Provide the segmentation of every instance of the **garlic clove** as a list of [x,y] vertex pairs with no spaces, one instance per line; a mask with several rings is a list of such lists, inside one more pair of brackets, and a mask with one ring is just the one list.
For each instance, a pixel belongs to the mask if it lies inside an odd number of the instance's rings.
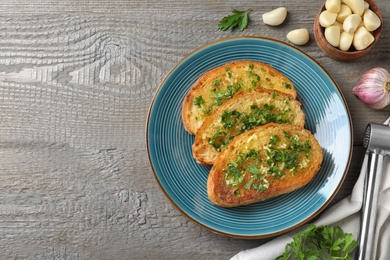
[[366,10],[365,10],[363,18],[364,25],[367,29],[369,31],[375,31],[381,24],[380,18],[372,11],[373,10],[368,9]]
[[364,27],[361,27],[357,29],[354,35],[353,44],[353,45],[356,49],[357,50],[362,50],[366,48],[373,43],[375,39],[373,35]]
[[322,27],[328,27],[334,23],[336,21],[337,13],[333,13],[329,11],[325,10],[323,11],[322,11],[319,17],[319,22]]
[[297,45],[302,45],[306,44],[309,40],[309,33],[307,29],[305,28],[300,28],[302,29],[298,29],[290,31],[286,36],[288,40]]
[[338,12],[336,20],[340,22],[341,23],[343,23],[346,18],[350,15],[352,14],[352,10],[349,8],[350,7],[344,4],[341,4],[340,11]]
[[369,5],[365,0],[364,2],[364,10],[365,10],[369,9]]
[[277,26],[283,23],[287,16],[287,9],[284,7],[280,7],[268,12],[263,14],[262,17],[264,23],[268,25],[275,26]]
[[339,46],[340,50],[344,51],[348,51],[352,44],[353,38],[354,38],[354,34],[350,33],[343,31],[340,36],[340,41]]
[[377,67],[379,68],[374,68],[364,73],[360,79],[358,84],[352,90],[353,94],[357,96],[360,100],[368,106],[375,109],[382,109],[390,104],[390,74],[386,69]]
[[342,0],[342,2],[350,7],[353,13],[358,15],[361,16],[363,15],[365,5],[364,4],[364,0]]
[[362,19],[359,15],[355,14],[351,14],[345,19],[343,23],[343,27],[344,31],[348,32],[349,33],[354,33],[358,27]]
[[325,29],[324,34],[326,39],[332,46],[337,47],[339,46],[340,40],[340,27],[336,25],[332,25],[334,26],[330,26],[326,28]]
[[326,0],[325,5],[326,10],[331,11],[329,12],[335,13],[337,14],[340,10],[341,4],[341,0]]

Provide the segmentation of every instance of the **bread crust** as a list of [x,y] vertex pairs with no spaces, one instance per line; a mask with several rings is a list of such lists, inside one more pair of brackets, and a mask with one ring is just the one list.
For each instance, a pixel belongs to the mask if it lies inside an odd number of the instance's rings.
[[[310,182],[319,170],[323,159],[322,149],[313,134],[309,131],[300,126],[286,124],[280,125],[271,123],[246,132],[238,136],[229,144],[227,149],[220,153],[217,157],[214,165],[210,171],[207,184],[208,197],[213,204],[222,207],[234,207],[253,203],[265,200],[269,198],[281,195],[298,189]],[[307,140],[310,145],[311,153],[302,162],[306,160],[304,167],[296,172],[292,173],[286,170],[283,178],[277,178],[270,176],[265,177],[269,183],[269,187],[262,192],[254,189],[248,189],[244,188],[244,184],[250,177],[247,172],[243,182],[236,186],[228,186],[226,179],[226,170],[228,166],[232,161],[237,160],[238,155],[252,149],[256,149],[261,152],[269,148],[266,148],[271,136],[275,136],[280,137],[282,141],[285,133],[298,138],[303,142]],[[251,140],[248,144],[248,140]]]
[[[273,121],[277,123],[287,123],[302,126],[303,128],[305,121],[305,115],[301,108],[300,102],[283,93],[266,89],[258,88],[247,92],[240,93],[220,106],[210,115],[205,119],[202,125],[198,130],[195,136],[194,144],[192,146],[192,153],[195,160],[199,163],[205,165],[213,165],[216,157],[220,152],[226,148],[226,143],[220,147],[210,144],[209,140],[213,139],[213,135],[219,131],[223,131],[227,143],[229,138],[242,133],[244,127],[248,130],[255,127],[254,123],[250,124],[242,122],[246,119],[244,115],[253,116],[257,111],[256,119],[260,121],[256,125],[264,125]],[[233,127],[224,127],[223,116],[232,111],[240,113],[239,119],[240,121],[234,124]],[[257,110],[252,106],[256,106]],[[269,115],[275,115],[274,117]]]
[[[189,134],[195,134],[200,127],[207,116],[213,112],[215,108],[233,96],[243,91],[248,91],[254,88],[264,88],[279,91],[291,96],[294,100],[296,97],[296,92],[293,84],[290,80],[277,70],[267,64],[260,62],[244,60],[245,61],[235,61],[227,63],[225,65],[217,67],[204,73],[193,85],[183,100],[182,109],[182,119],[184,127]],[[203,99],[197,101],[196,99],[201,97]]]

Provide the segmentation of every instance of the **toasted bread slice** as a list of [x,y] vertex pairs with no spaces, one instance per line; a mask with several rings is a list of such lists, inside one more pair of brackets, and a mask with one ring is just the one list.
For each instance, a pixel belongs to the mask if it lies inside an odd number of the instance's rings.
[[213,165],[218,154],[226,148],[229,143],[235,136],[252,129],[258,126],[273,122],[276,123],[285,123],[304,126],[305,121],[305,117],[304,113],[300,107],[300,102],[282,93],[260,88],[245,92],[240,93],[220,106],[209,116],[205,120],[195,135],[195,140],[192,148],[193,156],[198,163],[205,165]]
[[215,109],[226,101],[242,91],[248,91],[258,87],[279,91],[287,94],[296,99],[296,92],[292,82],[278,71],[265,63],[252,61],[234,61],[213,69],[202,75],[194,84],[184,99],[182,106],[182,119],[185,129],[191,134],[195,134],[202,124],[206,117],[212,113]]
[[217,158],[209,174],[207,185],[208,195],[212,203],[218,206],[225,207],[233,207],[261,201],[299,189],[311,181],[320,168],[323,158],[322,150],[317,140],[311,132],[299,126],[287,124],[279,124],[271,123],[256,128],[237,136]]

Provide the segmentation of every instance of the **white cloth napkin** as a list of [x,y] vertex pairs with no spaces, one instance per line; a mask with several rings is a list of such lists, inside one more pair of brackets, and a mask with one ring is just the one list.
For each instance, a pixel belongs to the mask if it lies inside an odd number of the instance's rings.
[[[352,191],[352,194],[331,207],[316,220],[313,224],[320,225],[339,226],[347,233],[352,233],[357,241],[360,224],[360,216],[363,197],[364,174],[366,173],[367,155],[364,160],[360,175]],[[383,260],[390,260],[390,170],[390,159],[388,155],[384,160],[382,181],[381,184],[378,204],[377,223],[377,228],[376,233],[378,236],[376,259]],[[293,235],[302,230],[304,227],[299,229],[278,237],[259,247],[240,252],[231,258],[231,260],[269,260],[274,259],[283,253],[286,244],[291,242]]]

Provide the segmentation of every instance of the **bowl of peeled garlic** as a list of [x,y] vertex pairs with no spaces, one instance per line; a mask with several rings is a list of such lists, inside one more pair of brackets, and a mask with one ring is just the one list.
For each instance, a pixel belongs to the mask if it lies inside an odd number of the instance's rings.
[[317,43],[321,50],[330,57],[336,60],[345,61],[350,61],[358,59],[368,53],[369,51],[378,40],[381,34],[383,21],[381,13],[376,3],[372,0],[327,0],[316,16],[314,24],[314,35]]

